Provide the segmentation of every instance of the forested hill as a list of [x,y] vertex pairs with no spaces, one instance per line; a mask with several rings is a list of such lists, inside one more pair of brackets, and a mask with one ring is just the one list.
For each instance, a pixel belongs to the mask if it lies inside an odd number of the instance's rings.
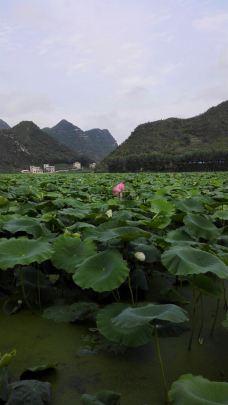
[[[4,129],[0,130],[0,171],[11,171],[21,169],[28,169],[30,165],[40,165],[46,163],[52,164],[63,163],[71,163],[75,161],[79,158],[76,152],[73,152],[45,133],[37,126],[33,122],[25,121],[10,129]],[[79,161],[82,161],[81,156]]]
[[202,170],[205,168],[228,168],[228,100],[216,106],[211,108],[206,112],[192,118],[185,119],[171,118],[147,123],[140,125],[135,129],[127,140],[123,143],[103,161],[103,166],[112,171],[126,171],[176,169],[190,170],[198,168]]
[[71,123],[66,120],[61,120],[58,124],[51,128],[44,128],[43,130],[55,139],[61,143],[65,145],[73,151],[87,156],[91,159],[96,162],[100,161],[117,147],[117,143],[111,134],[107,129],[101,129],[97,128],[86,131],[84,131],[75,125]]

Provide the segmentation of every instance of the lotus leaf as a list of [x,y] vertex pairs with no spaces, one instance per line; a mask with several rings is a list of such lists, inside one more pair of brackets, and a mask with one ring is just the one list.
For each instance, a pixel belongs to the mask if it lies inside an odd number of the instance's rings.
[[101,391],[95,394],[96,395],[83,394],[81,398],[82,398],[82,404],[85,405],[119,405],[120,403],[120,394],[118,393],[106,390],[107,391]]
[[192,212],[202,212],[205,210],[202,203],[203,202],[203,198],[197,197],[191,197],[189,198],[177,201],[176,203],[176,207],[180,210],[187,213]]
[[226,318],[222,323],[223,326],[228,329],[228,313],[227,311]]
[[142,269],[138,268],[137,268],[132,271],[131,279],[132,287],[135,288],[140,288],[141,290],[148,291],[149,289],[148,283],[147,280],[145,273]]
[[49,364],[44,364],[37,366],[28,368],[22,372],[20,376],[20,380],[23,380],[30,379],[32,376],[33,378],[37,376],[39,377],[44,373],[56,371],[55,370],[57,366],[57,363],[53,364],[51,363]]
[[0,196],[0,207],[1,207],[5,206],[9,204],[9,200],[3,196]]
[[178,306],[173,304],[164,304],[162,305],[150,303],[142,306],[134,307],[129,307],[125,309],[118,315],[112,319],[112,323],[117,327],[124,328],[132,328],[140,326],[148,323],[152,321],[159,320],[171,322],[176,323],[180,323],[188,321],[188,317],[186,316],[186,312]]
[[221,289],[217,282],[218,280],[219,279],[215,280],[215,277],[213,278],[208,275],[202,274],[197,274],[199,275],[195,275],[190,278],[190,282],[191,282],[193,286],[197,288],[204,294],[210,295],[218,298],[221,297],[221,293],[222,293]]
[[97,254],[89,258],[82,263],[78,268],[73,277],[74,282],[82,288],[91,288],[95,291],[100,292],[111,291],[119,287],[127,278],[129,273],[129,269],[126,263],[119,252],[114,250],[108,250]]
[[34,380],[21,380],[23,381],[16,382],[9,384],[10,394],[8,399],[6,405],[49,405],[51,401],[51,385],[46,382],[42,382]]
[[158,213],[162,213],[166,215],[167,216],[172,216],[175,212],[175,208],[173,204],[165,199],[153,199],[151,202],[151,211],[157,214]]
[[53,245],[54,249],[54,253],[51,259],[54,266],[58,269],[62,269],[69,273],[74,273],[77,266],[81,264],[87,258],[96,254],[96,247],[94,243],[90,240],[81,241],[79,237],[73,237],[65,235],[61,235],[61,236],[57,238]]
[[201,274],[210,272],[215,274],[218,277],[224,279],[228,278],[228,268],[219,258],[212,254],[208,252],[188,246],[189,247],[181,246],[174,246],[163,253],[161,257],[162,264],[167,268],[170,273],[177,275],[181,275],[185,276],[193,274]]
[[4,368],[0,368],[0,403],[2,403],[2,400],[4,404],[8,397],[8,379],[9,381],[8,374],[8,370],[5,366]]
[[224,221],[228,221],[228,206],[226,206],[225,209],[216,210],[213,216],[215,218],[216,218],[220,219]]
[[197,214],[189,214],[185,216],[184,220],[186,231],[192,236],[198,238],[202,238],[208,240],[213,240],[217,239],[221,232],[212,222],[208,217]]
[[41,225],[39,221],[34,218],[27,217],[23,217],[21,218],[17,218],[9,220],[3,225],[3,229],[13,234],[19,232],[24,232],[35,237],[36,238],[40,237],[42,235],[47,234],[48,230],[46,229],[45,229],[44,225]]
[[211,381],[201,376],[194,376],[191,374],[186,374],[181,376],[178,380],[173,383],[169,392],[169,398],[170,402],[174,405],[209,405],[228,404],[228,383],[224,382],[217,382]]
[[96,229],[92,229],[87,231],[86,234],[87,237],[90,237],[101,242],[107,242],[114,239],[120,239],[126,241],[132,241],[132,240],[140,238],[141,237],[148,238],[152,235],[150,233],[136,227],[118,227],[112,228],[112,225],[110,220],[110,224],[108,228],[103,226],[99,227]]
[[49,307],[45,310],[43,314],[43,318],[52,320],[58,322],[74,322],[78,321],[87,320],[93,318],[96,313],[98,309],[98,305],[94,303],[84,302],[79,302],[71,305],[53,306]]
[[196,240],[192,239],[186,231],[185,227],[180,227],[182,228],[178,228],[169,232],[165,238],[165,241],[172,244],[182,244],[184,245],[196,243]]
[[51,246],[47,241],[40,238],[36,240],[31,240],[26,237],[6,239],[0,239],[0,269],[4,270],[12,268],[16,265],[28,265],[35,262],[40,263],[50,258],[52,254],[52,250]]
[[98,312],[97,317],[97,327],[100,333],[104,336],[109,340],[120,344],[126,346],[133,347],[137,347],[148,343],[151,341],[153,334],[153,326],[148,323],[141,325],[129,328],[117,326],[113,323],[113,319],[118,316],[121,312],[129,307],[127,304],[117,303],[106,306],[104,309],[103,309]]

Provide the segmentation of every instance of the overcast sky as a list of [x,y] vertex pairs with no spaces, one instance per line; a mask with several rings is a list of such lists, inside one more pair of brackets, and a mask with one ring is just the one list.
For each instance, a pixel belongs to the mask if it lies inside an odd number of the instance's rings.
[[84,129],[98,128],[108,128],[119,143],[126,139],[138,124],[171,116],[188,117],[203,112],[211,106],[228,99],[228,0],[223,0],[0,0],[0,117],[12,125],[22,120],[31,120],[41,127],[54,125],[63,118]]

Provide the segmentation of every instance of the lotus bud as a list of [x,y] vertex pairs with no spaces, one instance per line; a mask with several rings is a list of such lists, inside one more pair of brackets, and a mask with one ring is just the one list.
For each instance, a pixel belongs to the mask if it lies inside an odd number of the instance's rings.
[[70,232],[67,228],[64,233],[64,236],[78,238],[82,237],[80,236],[82,235],[78,232],[74,233]]
[[7,353],[5,353],[2,357],[0,354],[0,368],[3,368],[8,366],[16,355],[16,350],[11,351],[13,352]]
[[112,209],[110,209],[106,211],[106,214],[108,218],[111,218],[112,216]]
[[136,259],[142,262],[145,261],[146,257],[144,253],[139,251],[134,254],[134,255]]

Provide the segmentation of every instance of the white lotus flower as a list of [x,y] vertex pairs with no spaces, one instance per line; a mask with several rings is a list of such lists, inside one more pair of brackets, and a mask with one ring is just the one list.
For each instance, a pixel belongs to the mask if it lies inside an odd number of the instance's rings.
[[106,211],[106,214],[108,218],[111,218],[112,216],[112,209],[110,209]]
[[142,262],[145,261],[146,257],[144,253],[139,251],[134,254],[134,255],[136,259]]

